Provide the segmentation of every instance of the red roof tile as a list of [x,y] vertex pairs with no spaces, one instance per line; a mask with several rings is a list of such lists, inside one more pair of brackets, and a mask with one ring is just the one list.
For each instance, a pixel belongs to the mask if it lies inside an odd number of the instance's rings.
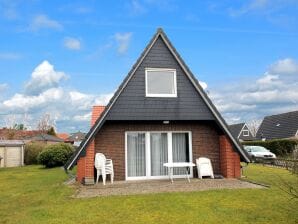
[[57,133],[56,135],[57,137],[62,139],[65,140],[69,137],[69,134],[67,133]]

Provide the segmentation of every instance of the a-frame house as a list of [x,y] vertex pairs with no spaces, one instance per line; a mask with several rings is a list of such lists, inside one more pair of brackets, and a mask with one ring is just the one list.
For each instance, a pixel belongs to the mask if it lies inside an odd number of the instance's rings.
[[[240,178],[240,161],[249,162],[249,157],[237,140],[231,134],[226,123],[196,79],[177,52],[161,28],[156,33],[151,40],[106,107],[100,114],[78,149],[66,164],[65,169],[70,169],[77,164],[77,181],[87,184],[94,184],[94,157],[96,152],[101,152],[108,158],[113,160],[116,180],[154,179],[167,178],[167,171],[163,165],[167,162],[195,162],[196,158],[207,157],[211,159],[214,173],[229,178]],[[180,177],[183,171],[178,168],[173,172],[175,176]],[[196,176],[196,168],[190,171],[191,178]]]

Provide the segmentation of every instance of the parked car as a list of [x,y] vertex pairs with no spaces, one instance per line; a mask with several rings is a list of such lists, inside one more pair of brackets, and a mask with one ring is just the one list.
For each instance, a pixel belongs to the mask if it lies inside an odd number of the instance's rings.
[[248,153],[251,157],[252,161],[255,162],[259,160],[271,160],[276,159],[276,155],[264,147],[260,146],[244,146],[244,148]]

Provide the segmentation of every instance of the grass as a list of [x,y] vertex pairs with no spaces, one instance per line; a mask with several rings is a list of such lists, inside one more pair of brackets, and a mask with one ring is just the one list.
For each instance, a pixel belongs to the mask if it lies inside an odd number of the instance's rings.
[[49,169],[44,169],[38,166],[30,166],[19,168],[0,169],[0,223],[100,223],[222,223],[297,223],[298,217],[298,202],[292,199],[278,187],[282,179],[294,183],[298,178],[283,169],[265,167],[258,165],[250,165],[245,171],[248,179],[274,185],[268,189],[215,190],[202,192],[180,193],[170,193],[132,196],[114,196],[103,198],[76,199],[71,197],[76,189],[62,184],[68,178],[61,168]]

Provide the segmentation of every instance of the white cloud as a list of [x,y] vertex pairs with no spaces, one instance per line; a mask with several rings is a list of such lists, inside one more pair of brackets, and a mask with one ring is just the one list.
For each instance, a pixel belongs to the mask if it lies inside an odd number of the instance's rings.
[[236,9],[230,9],[230,15],[233,16],[241,16],[241,15],[256,11],[262,10],[267,8],[270,3],[270,1],[268,0],[250,0],[252,1],[248,1],[243,5],[240,8]]
[[[0,126],[6,125],[6,121],[12,115],[14,123],[24,123],[31,128],[35,128],[38,121],[42,115],[46,113],[50,114],[59,131],[73,132],[78,130],[87,131],[90,126],[90,116],[93,105],[106,105],[109,101],[113,94],[87,94],[73,89],[69,89],[61,85],[66,76],[64,72],[57,72],[49,62],[45,61],[37,66],[32,73],[31,77],[26,86],[25,92],[19,92],[8,98],[2,94],[0,95],[5,97],[0,99],[0,108],[1,114],[8,114],[6,115],[1,115]],[[29,90],[34,91],[28,87],[30,86],[36,90],[33,95]],[[7,84],[0,84],[0,88],[6,88]]]
[[74,38],[70,37],[66,37],[64,40],[64,47],[68,48],[66,49],[75,50],[80,50],[81,48],[81,43],[79,39]]
[[131,40],[132,34],[131,32],[126,32],[128,33],[116,33],[114,36],[115,39],[117,43],[117,50],[119,54],[125,54],[127,51]]
[[132,15],[137,15],[145,13],[146,11],[145,7],[137,0],[132,0],[130,4],[130,13],[134,14]]
[[8,87],[8,84],[6,83],[1,83],[0,86],[0,92],[1,92],[5,91]]
[[25,88],[25,92],[30,95],[38,94],[45,90],[46,90],[53,87],[57,87],[59,83],[61,80],[65,80],[68,76],[63,72],[55,71],[54,66],[49,63],[49,62],[45,60],[41,64],[36,67],[31,76],[31,79],[26,83]]
[[277,62],[271,65],[269,71],[271,74],[284,75],[298,75],[298,62],[290,58],[287,58],[279,60]]
[[0,60],[17,60],[21,58],[22,57],[19,53],[9,52],[4,52],[0,53]]
[[60,88],[51,88],[35,96],[22,94],[18,93],[16,94],[10,99],[4,101],[3,104],[7,108],[16,110],[23,109],[27,111],[31,109],[39,108],[42,106],[46,106],[46,104],[54,102],[61,99],[63,95],[63,90]]
[[91,117],[91,112],[81,115],[76,115],[72,118],[76,121],[87,121],[88,122],[89,121],[90,123]]
[[49,29],[62,30],[63,28],[62,23],[61,25],[58,21],[48,18],[48,16],[43,14],[41,14],[36,16],[35,16],[32,21],[29,27],[29,29],[33,31],[37,31],[41,29]]
[[257,80],[257,83],[261,85],[269,85],[273,83],[275,81],[279,79],[279,76],[277,75],[265,74],[265,75]]
[[199,83],[204,90],[206,90],[208,86],[206,82],[200,81],[199,82]]
[[235,117],[240,121],[248,121],[252,119],[259,119],[266,115],[294,110],[298,110],[298,70],[296,70],[297,61],[293,59],[288,58],[279,60],[271,65],[268,70],[262,76],[255,80],[251,80],[243,82],[237,82],[237,85],[230,83],[225,86],[219,85],[212,93],[212,88],[208,88],[211,92],[210,96],[213,100],[218,108],[229,122],[235,122]]

